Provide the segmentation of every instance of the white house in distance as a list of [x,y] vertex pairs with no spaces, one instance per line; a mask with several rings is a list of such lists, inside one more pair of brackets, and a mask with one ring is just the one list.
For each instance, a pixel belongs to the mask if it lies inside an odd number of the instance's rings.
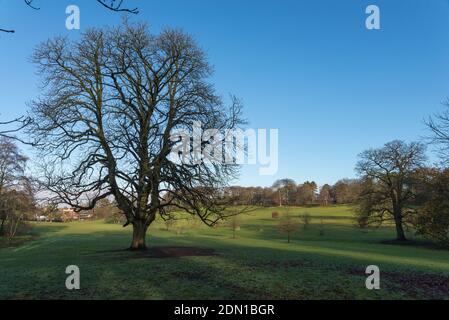
[[53,219],[45,215],[36,215],[35,217],[36,221],[40,221],[44,222],[52,220],[52,221],[61,222],[67,222],[80,220],[80,221],[84,220],[88,220],[94,217],[93,216],[90,212],[78,213],[72,208],[59,208],[59,211],[60,217],[56,219],[54,217]]

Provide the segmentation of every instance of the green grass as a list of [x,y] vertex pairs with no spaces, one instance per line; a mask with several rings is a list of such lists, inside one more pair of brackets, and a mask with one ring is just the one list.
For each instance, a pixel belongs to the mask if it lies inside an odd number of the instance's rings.
[[[438,250],[428,246],[404,246],[381,243],[394,238],[394,230],[388,227],[364,231],[354,227],[350,208],[343,206],[325,208],[290,208],[290,214],[297,217],[306,212],[312,216],[312,224],[308,230],[301,228],[293,237],[292,243],[288,244],[285,237],[277,232],[278,220],[270,218],[272,211],[283,211],[278,208],[263,208],[242,217],[242,225],[236,239],[232,239],[232,231],[224,225],[215,229],[204,227],[190,229],[184,221],[184,233],[178,235],[175,229],[180,227],[181,223],[171,231],[165,231],[162,222],[151,226],[147,240],[149,247],[176,246],[211,248],[218,254],[213,256],[155,258],[145,254],[126,251],[131,239],[131,229],[98,221],[61,224],[41,223],[34,225],[39,235],[37,239],[12,248],[0,248],[0,299],[282,299],[449,299],[449,251]],[[370,291],[365,288],[365,268],[370,264],[379,265],[381,272],[381,290]],[[81,271],[81,291],[68,291],[65,287],[65,268],[69,265],[78,265]],[[319,234],[321,219],[324,225],[324,235]]]

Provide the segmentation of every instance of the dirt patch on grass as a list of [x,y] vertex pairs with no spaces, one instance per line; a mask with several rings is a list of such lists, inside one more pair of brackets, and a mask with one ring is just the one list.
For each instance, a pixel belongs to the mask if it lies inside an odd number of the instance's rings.
[[[448,290],[449,286],[449,276],[411,271],[407,272],[381,271],[381,286],[388,290],[389,289],[403,292],[408,296],[415,299],[419,299],[423,297],[427,299],[449,299],[449,294]],[[359,276],[363,273],[362,269],[346,269],[346,273]]]
[[183,257],[206,256],[217,256],[218,254],[213,249],[193,247],[186,247],[168,246],[166,247],[152,247],[148,248],[148,250],[138,253],[139,257],[146,258],[177,258]]
[[[430,273],[409,270],[393,271],[389,270],[381,271],[381,289],[393,292],[400,292],[406,299],[449,299],[449,276],[444,274]],[[336,264],[335,265],[323,264],[306,260],[287,260],[285,261],[268,261],[249,264],[254,268],[260,268],[276,270],[285,270],[293,268],[311,271],[331,271],[360,278],[360,285],[363,286],[366,278],[365,267],[356,267],[352,265]]]
[[162,247],[149,247],[145,250],[141,251],[135,251],[128,249],[107,250],[97,251],[85,255],[95,255],[97,258],[99,254],[105,258],[110,258],[127,260],[132,259],[152,259],[173,258],[192,257],[199,256],[197,257],[217,256],[219,255],[215,250],[206,248],[194,247],[168,246]]

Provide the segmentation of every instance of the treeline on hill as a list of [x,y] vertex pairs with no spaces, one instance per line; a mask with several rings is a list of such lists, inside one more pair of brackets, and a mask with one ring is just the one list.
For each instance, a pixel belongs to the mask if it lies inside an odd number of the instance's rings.
[[351,204],[354,208],[356,222],[361,229],[370,226],[378,227],[386,224],[395,226],[397,241],[407,241],[406,230],[414,230],[416,234],[423,236],[442,246],[449,247],[449,168],[425,167],[425,148],[423,144],[415,142],[392,141],[377,149],[370,149],[360,154],[356,170],[360,178],[340,180],[333,185],[326,184],[319,188],[315,182],[307,181],[299,185],[292,179],[282,179],[275,182],[272,186],[267,188],[255,187],[229,187],[228,195],[233,199],[233,205],[276,206],[298,206],[317,205],[326,206],[334,204]]
[[356,202],[361,188],[361,184],[360,180],[354,179],[344,179],[339,181],[333,185],[325,184],[320,189],[314,181],[308,181],[298,184],[292,179],[287,178],[278,180],[270,187],[243,187],[237,186],[229,187],[227,192],[229,197],[233,199],[233,205],[246,205],[272,207],[273,206],[297,206],[320,205],[325,206],[335,204],[352,204]]

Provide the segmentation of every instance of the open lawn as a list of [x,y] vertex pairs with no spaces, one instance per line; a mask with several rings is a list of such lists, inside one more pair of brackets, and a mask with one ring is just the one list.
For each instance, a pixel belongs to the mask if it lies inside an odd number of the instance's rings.
[[[384,243],[394,238],[394,230],[390,228],[374,229],[363,231],[354,227],[350,208],[343,206],[322,208],[290,208],[290,214],[296,217],[308,211],[312,217],[311,226],[305,231],[301,226],[289,245],[285,237],[277,231],[278,220],[271,218],[272,211],[283,211],[278,208],[263,208],[242,217],[241,228],[233,239],[231,229],[225,225],[215,228],[200,227],[191,228],[184,221],[166,232],[164,223],[157,223],[151,227],[147,241],[151,249],[146,253],[125,251],[131,240],[131,228],[107,224],[102,221],[65,223],[39,223],[34,226],[38,237],[19,246],[0,249],[0,299],[287,299],[449,299],[449,251],[435,249],[421,241],[407,246]],[[381,290],[368,291],[365,287],[365,268],[370,264],[379,265],[381,272]],[[65,268],[69,265],[78,265],[81,271],[81,291],[68,291],[65,287]],[[320,234],[322,220],[324,234]],[[190,247],[183,250],[177,247]]]

